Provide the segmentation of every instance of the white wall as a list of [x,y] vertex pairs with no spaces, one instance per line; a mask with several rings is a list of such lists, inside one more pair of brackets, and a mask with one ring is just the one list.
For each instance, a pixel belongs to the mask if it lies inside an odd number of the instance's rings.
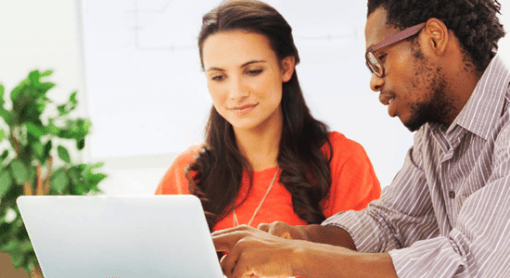
[[[5,85],[7,93],[32,70],[36,68],[41,70],[54,69],[54,73],[51,79],[58,86],[50,91],[50,97],[63,102],[73,90],[79,89],[79,98],[82,105],[79,112],[84,116],[90,116],[87,107],[87,98],[84,93],[85,89],[82,54],[81,30],[77,27],[78,17],[78,5],[76,1],[62,0],[27,0],[7,1],[0,1],[0,83]],[[368,74],[357,84],[346,84],[344,86],[359,87],[359,94],[355,95],[330,96],[307,94],[307,100],[315,116],[329,123],[333,129],[340,131],[363,145],[373,162],[383,186],[388,184],[400,166],[404,155],[402,149],[406,149],[410,144],[410,136],[397,119],[392,119],[387,116],[386,108],[379,104],[375,93],[371,92],[368,87]],[[152,194],[159,180],[174,157],[175,153],[119,157],[92,157],[89,145],[84,159],[88,161],[105,161],[106,165],[101,169],[109,174],[109,178],[101,186],[107,194]],[[308,62],[308,70],[297,69],[305,92],[314,92],[314,85],[322,81],[313,75],[313,60],[304,60],[303,69]],[[510,32],[510,0],[500,1],[503,7],[501,20]],[[500,51],[510,65],[510,35],[500,41]],[[353,1],[345,1],[346,10],[342,10],[342,15],[356,15],[365,16],[365,11],[360,9],[348,10]],[[292,16],[290,11],[283,14],[293,26],[299,24],[301,18]],[[359,111],[356,118],[343,107],[356,107]],[[336,72],[349,75],[349,68],[336,68]],[[317,5],[330,14],[334,12],[324,5]],[[385,140],[385,136],[403,139],[399,140]],[[318,109],[319,105],[331,105],[326,109]],[[350,121],[334,121],[334,119],[346,119]],[[276,0],[275,5],[279,10],[285,7],[279,7]],[[359,45],[361,53],[365,46]],[[338,1],[329,0],[337,5]],[[374,118],[378,124],[374,126]]]

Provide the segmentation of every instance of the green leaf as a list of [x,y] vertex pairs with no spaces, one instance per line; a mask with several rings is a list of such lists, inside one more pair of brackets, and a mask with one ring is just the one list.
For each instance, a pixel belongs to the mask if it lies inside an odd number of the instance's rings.
[[30,240],[24,240],[20,242],[20,251],[23,253],[27,253],[33,251],[33,248]]
[[19,249],[19,244],[18,240],[14,239],[12,239],[6,244],[0,247],[0,252],[6,252],[8,253],[16,251]]
[[11,162],[11,168],[13,176],[16,182],[21,185],[26,181],[28,175],[28,171],[25,165],[20,161],[16,159]]
[[77,102],[77,99],[76,98],[77,92],[76,91],[74,92],[70,95],[70,100],[69,98],[70,102],[72,102],[74,104],[78,103]]
[[35,167],[31,167],[28,169],[27,180],[33,184],[36,184],[36,169]]
[[68,163],[70,163],[70,157],[69,153],[66,148],[65,148],[60,145],[59,145],[57,149],[58,154],[59,158]]
[[9,190],[12,185],[12,179],[10,175],[9,171],[4,171],[0,172],[0,196],[2,196],[9,191]]
[[24,254],[17,251],[13,252],[10,253],[10,254],[12,262],[15,268],[19,268],[22,267],[24,260]]
[[41,142],[39,140],[32,142],[31,146],[36,155],[39,159],[42,162],[40,163],[44,162],[45,149]]
[[48,126],[48,132],[53,135],[57,136],[61,133],[61,129],[54,125],[52,121],[51,120]]
[[0,131],[0,141],[2,141],[4,139],[5,135],[5,131],[2,129]]
[[98,174],[89,175],[88,178],[87,176],[89,184],[94,185],[94,186],[98,184],[101,181],[107,177],[107,175],[100,173]]
[[3,150],[5,151],[1,154],[3,155],[0,155],[0,172],[2,171],[4,167],[3,163],[4,161],[7,157],[9,153],[8,154],[8,150]]
[[78,195],[82,195],[86,194],[89,190],[83,184],[79,183],[78,184],[74,184],[73,189],[73,194]]
[[39,138],[47,134],[47,132],[45,128],[43,126],[34,124],[30,122],[26,122],[25,124],[28,132],[34,136],[34,137]]
[[59,169],[53,174],[51,182],[51,187],[60,193],[63,193],[64,191],[67,187],[69,183],[69,178],[67,177],[65,169]]
[[50,82],[46,82],[42,83],[38,86],[41,91],[42,94],[44,94],[48,91],[55,86],[55,84]]
[[45,157],[44,161],[45,160],[49,157],[51,149],[52,149],[52,141],[50,140],[45,144],[44,155],[44,159]]
[[4,99],[4,95],[5,89],[3,85],[1,83],[0,85],[0,108],[3,108],[3,104],[5,103]]
[[104,164],[103,162],[99,162],[99,163],[94,164],[90,166],[90,169],[93,169],[102,167]]
[[24,89],[26,88],[29,81],[30,80],[26,79],[22,81],[21,81],[19,85],[14,88],[11,92],[10,97],[12,102],[15,103],[21,94]]
[[57,109],[59,113],[59,116],[61,116],[65,114],[66,114],[66,105],[64,104],[62,105],[57,106]]
[[80,183],[80,179],[81,177],[78,169],[74,167],[72,167],[67,171],[68,175],[70,178],[73,184],[75,184],[75,185]]
[[10,112],[6,110],[1,107],[0,108],[0,117],[2,117],[7,125],[11,126],[13,122],[13,118],[11,113]]
[[40,80],[39,82],[40,76],[40,72],[37,70],[33,70],[35,71],[30,72],[28,77],[30,81],[31,81],[34,86],[38,87],[40,84]]
[[76,146],[78,150],[82,150],[84,148],[85,144],[85,139],[83,138],[81,139],[77,139],[76,144]]
[[54,72],[51,70],[47,70],[40,74],[41,77],[46,77],[52,74]]

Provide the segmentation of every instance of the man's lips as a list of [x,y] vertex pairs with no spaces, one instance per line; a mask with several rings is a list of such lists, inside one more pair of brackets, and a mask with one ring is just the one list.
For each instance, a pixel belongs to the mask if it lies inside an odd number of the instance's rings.
[[389,117],[394,117],[396,114],[396,109],[395,105],[392,105],[396,97],[392,94],[385,93],[381,93],[379,97],[380,102],[384,105],[387,105],[388,107],[388,114],[391,116]]
[[384,105],[388,105],[392,103],[391,102],[396,98],[393,95],[389,94],[385,94],[381,93],[379,97],[380,102]]

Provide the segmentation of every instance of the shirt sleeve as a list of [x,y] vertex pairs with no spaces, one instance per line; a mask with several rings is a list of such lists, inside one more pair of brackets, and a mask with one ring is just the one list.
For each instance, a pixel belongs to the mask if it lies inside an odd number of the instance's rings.
[[461,206],[457,221],[453,226],[454,228],[445,236],[441,236],[431,239],[417,242],[408,248],[390,251],[395,268],[399,277],[453,277],[457,278],[464,277],[508,277],[510,270],[510,145],[510,128],[508,127],[498,137],[503,139],[496,143],[494,153],[494,162],[491,173],[485,186],[469,195]]
[[415,144],[408,152],[403,166],[390,185],[384,188],[381,198],[370,203],[365,210],[357,211],[349,211],[337,214],[325,220],[322,225],[334,225],[340,227],[349,232],[354,241],[358,251],[371,253],[384,252],[410,245],[418,240],[430,238],[437,236],[439,231],[423,171],[418,151],[414,151],[421,146],[415,134]]
[[449,232],[441,236],[438,226],[421,166],[420,157],[414,150],[418,149],[416,134],[415,144],[407,154],[404,166],[395,178],[391,185],[384,189],[380,200],[373,201],[367,209],[359,212],[347,212],[335,215],[325,221],[322,225],[334,225],[342,228],[349,232],[359,251],[372,253],[379,252],[389,252],[398,277],[462,278],[473,277],[506,277],[510,271],[510,199],[510,152],[510,128],[505,135],[499,135],[506,141],[497,143],[494,150],[494,163],[485,186],[468,196],[459,207],[460,211],[456,223],[452,223],[453,229]]
[[333,148],[333,157],[330,164],[332,182],[331,184],[330,195],[324,207],[324,213],[327,218],[340,211],[353,210],[359,210],[363,209],[372,201],[379,198],[381,193],[380,183],[377,178],[371,162],[362,146],[356,142],[351,140],[340,134],[336,133],[329,137]]
[[166,172],[162,178],[157,188],[155,193],[156,195],[175,194],[189,194],[188,181],[186,177],[184,172],[186,167],[193,161],[193,159],[198,153],[200,149],[200,146],[192,146],[182,153],[176,157],[172,164]]

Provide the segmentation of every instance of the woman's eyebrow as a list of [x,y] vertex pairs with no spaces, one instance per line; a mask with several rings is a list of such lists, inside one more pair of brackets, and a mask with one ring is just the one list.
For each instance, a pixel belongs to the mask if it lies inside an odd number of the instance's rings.
[[[253,60],[248,62],[247,62],[241,65],[240,68],[246,67],[247,66],[251,64],[258,63],[263,63],[267,61],[265,60]],[[218,67],[211,67],[207,69],[206,72],[213,71],[224,71],[226,70]]]
[[241,65],[241,69],[243,67],[245,67],[251,64],[258,63],[263,63],[267,61],[263,60],[253,60],[248,62],[247,62]]
[[226,70],[216,67],[211,67],[207,69],[206,72],[213,71],[224,71]]

